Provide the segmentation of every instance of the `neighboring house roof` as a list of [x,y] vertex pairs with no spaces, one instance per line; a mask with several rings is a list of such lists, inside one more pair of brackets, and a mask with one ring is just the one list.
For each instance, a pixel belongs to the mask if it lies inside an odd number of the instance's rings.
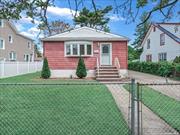
[[43,41],[65,41],[76,40],[80,40],[97,41],[120,41],[125,40],[123,41],[128,41],[130,40],[126,37],[110,33],[109,33],[95,29],[87,27],[81,27],[79,28],[78,28],[64,32],[59,34],[44,38],[40,39]]
[[175,25],[180,25],[180,23],[155,23],[151,24],[151,25],[143,40],[141,44],[141,48],[142,47],[147,37],[150,33],[152,29],[153,25],[154,26],[160,30],[174,40],[179,43],[180,43],[180,37],[178,37],[172,33],[172,32],[168,30],[164,27],[160,26],[163,25],[172,25],[177,26]]
[[32,41],[35,41],[29,37],[26,36],[20,33],[15,26],[12,21],[7,21],[7,22],[10,26],[15,32],[16,34],[23,37],[24,38],[28,39]]

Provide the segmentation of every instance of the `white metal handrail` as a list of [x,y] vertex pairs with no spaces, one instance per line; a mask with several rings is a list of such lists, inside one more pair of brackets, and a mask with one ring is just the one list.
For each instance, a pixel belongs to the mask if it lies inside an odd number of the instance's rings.
[[96,62],[97,73],[99,77],[99,61],[98,56],[96,61],[97,63]]
[[120,67],[120,63],[118,57],[115,57],[114,63],[115,67],[119,70],[118,71],[120,77],[120,72],[119,71]]

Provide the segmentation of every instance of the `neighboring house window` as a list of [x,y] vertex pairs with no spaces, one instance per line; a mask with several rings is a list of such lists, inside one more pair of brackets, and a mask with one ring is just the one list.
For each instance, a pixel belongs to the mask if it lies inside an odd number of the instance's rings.
[[9,55],[9,60],[11,61],[15,61],[16,59],[16,53],[14,52],[10,52]]
[[146,55],[146,60],[147,62],[151,62],[152,60],[152,55]]
[[178,31],[178,26],[175,26],[174,29],[175,33],[179,32]]
[[161,46],[165,44],[165,34],[163,33],[161,34],[160,35],[160,44]]
[[159,53],[158,56],[159,61],[166,61],[167,59],[167,53]]
[[70,43],[65,43],[65,55],[68,56],[91,56],[92,54],[92,45],[91,43],[79,42],[81,43],[75,42],[74,43],[72,42]]
[[3,27],[4,25],[3,21],[4,20],[0,19],[0,27]]
[[154,33],[156,31],[156,27],[154,25],[153,30]]
[[4,40],[0,38],[0,49],[5,49],[5,41]]
[[147,39],[147,49],[150,49],[150,39]]
[[12,35],[9,35],[8,38],[9,43],[13,43],[13,39]]
[[28,42],[28,48],[31,49],[31,44],[32,43]]
[[30,59],[29,55],[28,54],[24,54],[24,61],[29,61]]

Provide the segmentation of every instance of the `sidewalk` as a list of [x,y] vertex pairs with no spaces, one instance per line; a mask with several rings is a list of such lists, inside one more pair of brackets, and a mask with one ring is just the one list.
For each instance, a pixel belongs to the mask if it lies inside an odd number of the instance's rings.
[[[177,132],[161,119],[144,105],[142,103],[142,107],[143,125],[143,135],[180,135]],[[130,103],[129,97],[129,93],[128,91],[124,89],[122,83],[121,85],[115,84],[117,85],[107,85],[108,88],[114,98],[116,103],[118,107],[121,111],[124,116],[125,119],[128,124],[130,123],[128,118],[129,112],[129,101]]]

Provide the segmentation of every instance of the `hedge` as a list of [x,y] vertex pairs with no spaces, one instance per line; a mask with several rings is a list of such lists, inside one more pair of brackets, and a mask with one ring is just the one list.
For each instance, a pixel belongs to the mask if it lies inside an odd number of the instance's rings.
[[179,72],[179,68],[180,64],[178,64],[167,62],[141,62],[137,61],[139,62],[129,62],[128,65],[128,69],[131,70],[147,73],[148,73],[161,76],[166,76],[168,77],[174,75],[175,72]]

